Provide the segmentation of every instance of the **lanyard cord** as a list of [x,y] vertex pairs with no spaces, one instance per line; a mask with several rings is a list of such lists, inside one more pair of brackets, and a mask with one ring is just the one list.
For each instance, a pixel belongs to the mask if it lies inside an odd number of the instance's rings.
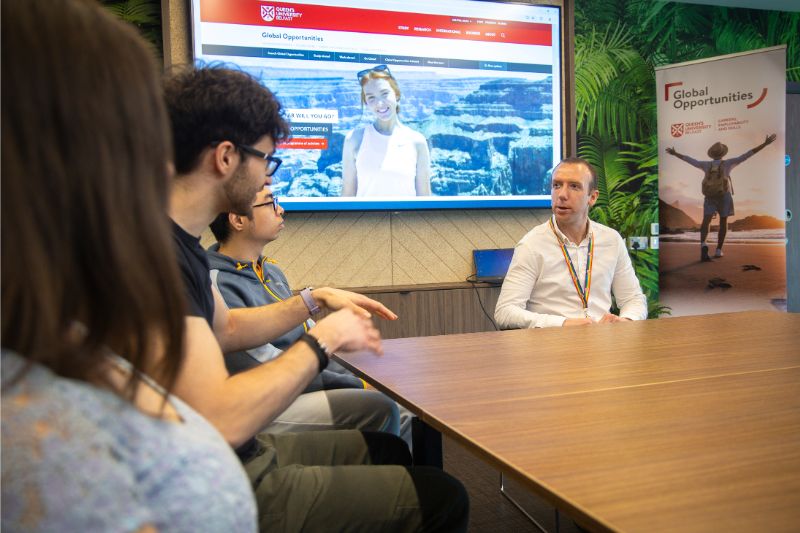
[[[268,260],[264,257],[251,263],[253,270],[265,291],[279,302],[285,300],[279,296],[270,288],[268,284],[271,280],[264,277],[264,269],[263,264]],[[241,263],[237,262],[237,270],[241,270],[247,268],[248,264],[246,263]],[[309,331],[309,325],[307,320],[302,323],[305,332]]]
[[551,229],[559,244],[576,291],[582,304],[585,316],[588,317],[588,303],[591,286],[591,274],[593,263],[593,258],[594,244],[593,233],[589,233],[588,253],[588,257],[583,288],[579,281],[578,273],[572,261],[564,241],[558,234],[555,228],[552,217],[549,221]]

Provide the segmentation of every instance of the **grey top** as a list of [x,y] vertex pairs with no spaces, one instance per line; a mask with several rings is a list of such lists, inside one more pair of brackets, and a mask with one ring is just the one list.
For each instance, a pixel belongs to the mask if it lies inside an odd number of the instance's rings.
[[[292,292],[288,281],[283,272],[274,261],[263,256],[258,258],[257,263],[262,269],[261,276],[256,272],[254,263],[242,262],[220,253],[218,244],[213,244],[207,252],[212,284],[218,289],[229,308],[256,307],[280,302],[292,297]],[[314,326],[314,322],[309,319],[267,344],[247,350],[247,354],[254,360],[253,366],[278,356],[300,338],[304,332]]]
[[26,361],[14,353],[2,351],[2,529],[10,531],[135,531],[148,524],[162,531],[192,532],[199,531],[249,532],[257,530],[257,512],[253,494],[244,470],[231,449],[218,432],[202,417],[174,396],[168,398],[182,419],[181,423],[162,420],[146,415],[117,395],[86,383],[57,376],[44,366],[34,365],[19,381],[11,381]]
[[[219,290],[227,306],[231,309],[262,306],[281,302],[292,297],[289,281],[274,260],[261,256],[255,262],[249,263],[236,260],[219,252],[219,244],[214,244],[207,251],[212,284]],[[315,325],[314,320],[308,319],[286,333],[266,344],[243,351],[225,353],[226,367],[232,375],[252,368],[277,357],[292,345],[307,331]],[[364,388],[361,380],[355,377],[334,361],[305,388],[304,393],[343,388]]]

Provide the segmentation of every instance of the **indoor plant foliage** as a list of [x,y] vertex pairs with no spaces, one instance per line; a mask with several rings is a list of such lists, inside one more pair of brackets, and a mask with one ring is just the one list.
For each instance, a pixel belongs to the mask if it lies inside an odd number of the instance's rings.
[[160,0],[101,0],[101,3],[113,14],[120,19],[136,26],[145,38],[156,46],[160,54],[162,47],[162,37],[161,4]]

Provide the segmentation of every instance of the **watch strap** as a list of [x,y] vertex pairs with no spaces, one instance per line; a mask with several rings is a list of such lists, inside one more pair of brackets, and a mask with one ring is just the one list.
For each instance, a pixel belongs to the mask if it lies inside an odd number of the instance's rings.
[[314,299],[312,295],[310,287],[306,287],[299,292],[300,296],[304,302],[311,316],[312,316],[320,312],[320,307]]
[[315,337],[305,332],[298,340],[304,342],[314,351],[318,361],[318,369],[320,373],[328,366],[330,354],[326,346]]

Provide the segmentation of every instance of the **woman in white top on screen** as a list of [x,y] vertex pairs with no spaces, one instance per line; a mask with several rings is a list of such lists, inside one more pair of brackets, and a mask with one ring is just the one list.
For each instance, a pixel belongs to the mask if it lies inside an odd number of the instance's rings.
[[386,65],[380,65],[357,73],[361,89],[361,101],[373,112],[375,119],[371,124],[357,127],[346,136],[343,151],[343,183],[342,196],[430,196],[430,157],[426,140],[424,136],[401,123],[398,116],[401,93],[398,84]]

